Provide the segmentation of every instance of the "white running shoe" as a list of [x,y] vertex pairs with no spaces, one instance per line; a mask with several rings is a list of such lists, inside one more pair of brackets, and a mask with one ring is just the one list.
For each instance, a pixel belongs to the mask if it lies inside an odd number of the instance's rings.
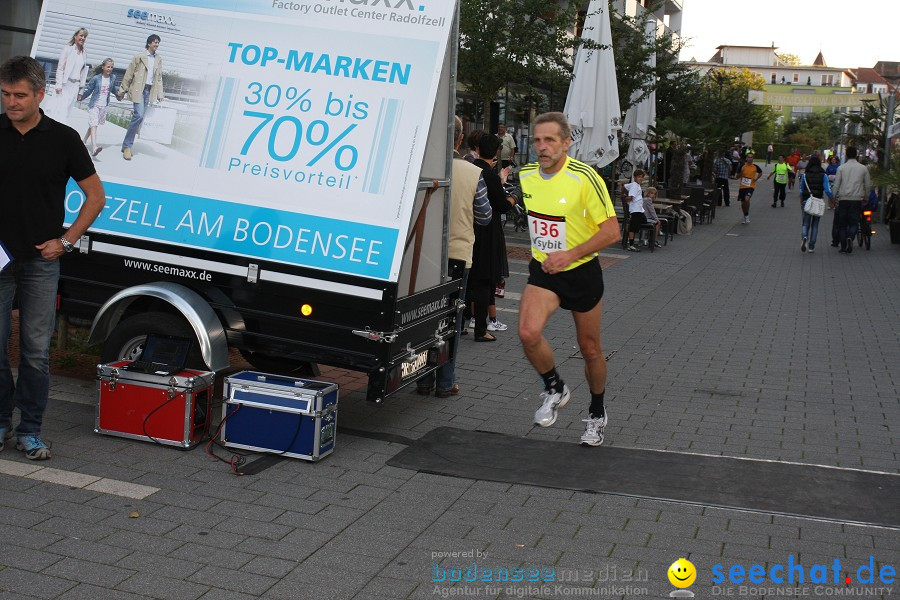
[[508,329],[508,325],[504,324],[497,319],[492,319],[494,320],[489,319],[487,326],[487,331],[505,331]]
[[556,422],[558,414],[558,409],[562,408],[568,403],[570,396],[570,392],[567,386],[564,384],[562,393],[547,391],[541,392],[542,406],[535,412],[534,419],[535,424],[544,427],[548,427],[552,425]]
[[475,326],[475,321],[474,317],[470,318],[470,319],[468,323],[468,327],[470,328],[474,328]]
[[580,439],[582,445],[589,446],[601,446],[604,440],[603,430],[608,422],[608,416],[605,410],[602,418],[590,418],[581,420],[586,423],[586,428],[584,433]]

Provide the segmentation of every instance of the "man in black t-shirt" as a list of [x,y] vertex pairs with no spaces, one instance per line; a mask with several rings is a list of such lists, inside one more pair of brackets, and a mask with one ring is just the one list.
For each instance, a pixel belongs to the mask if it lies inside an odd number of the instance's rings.
[[[7,60],[0,68],[0,87],[5,114],[0,115],[0,224],[0,387],[0,451],[15,434],[17,448],[32,460],[45,460],[51,457],[50,449],[41,437],[42,420],[49,394],[49,348],[54,326],[60,256],[70,251],[105,206],[104,190],[86,148],[75,130],[44,115],[39,106],[44,97],[45,79],[43,68],[32,58],[20,56]],[[21,361],[17,379],[14,383],[7,353],[14,297],[18,298]],[[67,181],[74,178],[83,193],[80,212],[68,231],[63,231]],[[11,423],[14,407],[20,410],[21,420],[13,432]],[[69,203],[79,202],[73,193]]]

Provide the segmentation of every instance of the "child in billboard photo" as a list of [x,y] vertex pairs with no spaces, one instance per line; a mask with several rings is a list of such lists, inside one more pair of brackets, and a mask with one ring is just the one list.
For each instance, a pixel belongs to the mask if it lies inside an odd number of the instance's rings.
[[67,44],[62,49],[56,71],[56,81],[54,86],[55,96],[51,103],[51,117],[60,122],[67,124],[79,90],[85,85],[88,69],[84,46],[88,33],[87,29],[81,27],[75,31]]
[[78,97],[79,101],[88,97],[88,110],[89,126],[83,137],[85,144],[90,140],[92,149],[91,156],[96,158],[103,149],[98,143],[97,128],[106,122],[106,112],[110,97],[114,92],[116,80],[115,76],[112,72],[114,67],[114,62],[112,58],[106,58],[99,66],[94,69],[92,78],[82,93]]

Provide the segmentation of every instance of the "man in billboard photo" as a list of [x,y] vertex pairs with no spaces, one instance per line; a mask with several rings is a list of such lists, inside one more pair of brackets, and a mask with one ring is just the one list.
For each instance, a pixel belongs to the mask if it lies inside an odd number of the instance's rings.
[[[0,115],[0,194],[0,255],[12,260],[0,270],[0,451],[12,437],[16,437],[16,448],[33,460],[45,460],[51,457],[50,447],[41,438],[41,427],[49,393],[49,352],[55,321],[60,257],[73,250],[75,244],[103,209],[105,202],[104,190],[87,150],[75,130],[48,117],[39,108],[45,89],[45,73],[40,63],[30,57],[16,56],[0,65],[0,84],[4,114]],[[20,360],[17,379],[14,383],[7,351],[11,329],[14,297],[18,299]],[[84,200],[77,217],[67,231],[63,230],[67,182],[73,178],[83,194]],[[20,423],[12,430],[13,408],[20,411]]]
[[133,114],[122,145],[122,152],[125,160],[132,160],[134,139],[139,132],[147,109],[150,104],[163,101],[164,97],[162,74],[162,60],[157,50],[161,40],[160,36],[153,34],[147,38],[145,51],[134,56],[127,68],[117,94],[117,99],[122,100],[126,95],[133,104]]

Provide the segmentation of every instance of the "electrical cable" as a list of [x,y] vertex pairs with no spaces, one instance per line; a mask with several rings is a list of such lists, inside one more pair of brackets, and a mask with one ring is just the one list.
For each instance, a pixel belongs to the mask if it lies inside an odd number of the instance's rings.
[[[147,439],[158,445],[162,445],[169,446],[169,444],[165,444],[149,434],[147,430],[147,425],[150,418],[157,412],[176,399],[183,397],[185,402],[187,402],[187,391],[181,393],[177,393],[148,413],[143,420],[142,425],[142,431]],[[183,373],[188,373],[192,375],[200,375],[203,373],[186,369],[181,371]],[[172,446],[181,451],[191,450],[193,447],[185,447],[178,445],[179,446]]]

